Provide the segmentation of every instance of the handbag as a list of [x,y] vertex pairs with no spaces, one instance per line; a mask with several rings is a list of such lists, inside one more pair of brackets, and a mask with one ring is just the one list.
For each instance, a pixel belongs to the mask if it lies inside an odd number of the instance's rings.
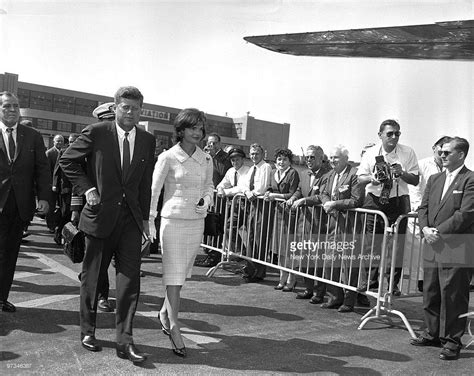
[[85,240],[84,233],[75,227],[71,222],[67,222],[64,226],[62,230],[62,234],[64,241],[64,246],[63,251],[66,256],[74,263],[79,263],[83,261],[85,249]]
[[224,216],[220,213],[212,211],[208,211],[205,219],[204,232],[204,236],[221,236],[224,232]]

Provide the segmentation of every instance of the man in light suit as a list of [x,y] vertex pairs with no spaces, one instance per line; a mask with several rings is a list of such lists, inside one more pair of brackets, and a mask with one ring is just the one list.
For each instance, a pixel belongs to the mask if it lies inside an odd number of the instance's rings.
[[[341,263],[342,256],[355,256],[355,243],[356,239],[352,237],[355,220],[354,214],[345,210],[360,207],[364,199],[364,186],[358,183],[357,169],[349,164],[349,151],[342,144],[333,148],[329,155],[330,164],[333,169],[327,174],[327,181],[320,196],[324,211],[328,214],[327,230],[328,240],[342,246],[325,251],[335,257],[334,262],[327,262],[325,278],[331,278],[331,266],[333,267],[332,280],[346,282],[357,288],[358,268],[356,259],[352,263],[352,271],[348,282],[341,274]],[[349,290],[344,292],[342,288],[330,285],[327,289],[330,296],[329,301],[321,305],[322,308],[335,309],[342,313],[353,311],[357,296],[356,292]],[[358,302],[368,306],[368,300],[364,295],[360,295]],[[350,262],[346,262],[346,269],[349,268]]]
[[20,113],[18,97],[9,92],[0,92],[0,127],[1,131],[0,144],[0,309],[5,312],[15,312],[15,306],[7,301],[12,283],[19,251],[24,226],[32,219],[36,207],[34,194],[35,188],[38,201],[38,211],[45,214],[48,210],[48,203],[51,193],[51,175],[45,153],[45,147],[41,136],[35,129],[18,124]]
[[468,312],[469,300],[469,287],[474,259],[474,174],[464,164],[470,146],[466,139],[455,137],[441,147],[442,165],[447,170],[433,175],[428,180],[419,211],[419,224],[426,242],[424,253],[424,278],[423,301],[426,329],[417,339],[411,340],[413,346],[444,346],[439,356],[442,360],[454,360],[460,358],[461,340],[466,324],[466,318],[460,319],[459,315]]
[[57,218],[61,216],[59,213],[55,213],[56,208],[56,204],[59,204],[59,193],[54,189],[56,188],[53,183],[54,181],[54,170],[58,160],[61,151],[64,146],[64,137],[58,133],[53,139],[53,146],[46,151],[46,155],[49,165],[51,173],[51,180],[53,193],[51,195],[51,199],[49,203],[50,211],[46,215],[46,220],[47,226],[50,232],[53,233],[56,231],[56,226],[58,226],[60,221],[61,220]]
[[[297,225],[300,228],[305,228],[314,238],[318,229],[319,225],[317,220],[312,219],[314,213],[309,207],[322,203],[319,196],[327,182],[327,174],[331,169],[328,165],[324,163],[325,157],[324,150],[319,146],[311,145],[307,148],[305,157],[307,166],[309,170],[300,174],[300,184],[297,190],[291,198],[285,203],[294,209],[299,208],[303,211],[299,221],[307,223]],[[310,299],[310,303],[315,304],[319,304],[323,302],[325,291],[325,284],[316,283],[316,292],[314,295],[314,280],[309,278],[304,278],[305,290],[296,294],[296,299]],[[314,267],[309,267],[308,273],[314,274]],[[321,277],[322,269],[318,268],[317,274]],[[304,240],[311,240],[307,236],[303,235]]]
[[[140,289],[140,256],[143,233],[149,235],[148,222],[151,194],[151,181],[154,162],[155,139],[152,135],[137,126],[140,116],[144,98],[136,87],[122,87],[116,92],[114,100],[115,121],[106,121],[87,126],[79,137],[64,153],[60,158],[60,166],[73,186],[77,195],[85,194],[86,204],[81,213],[79,228],[86,236],[85,244],[86,248],[81,276],[80,318],[82,346],[90,351],[100,351],[101,347],[95,337],[97,304],[98,300],[98,281],[100,273],[106,270],[114,253],[116,262],[116,326],[117,356],[139,364],[147,358],[137,350],[133,342],[132,325]],[[83,168],[84,161],[88,165]]]

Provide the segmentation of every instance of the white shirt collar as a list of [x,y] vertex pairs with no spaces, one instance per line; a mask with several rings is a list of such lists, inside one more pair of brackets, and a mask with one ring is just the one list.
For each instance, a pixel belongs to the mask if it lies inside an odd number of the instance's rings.
[[[115,124],[117,133],[120,138],[124,138],[125,136],[126,131],[121,128],[116,121]],[[130,135],[134,135],[136,132],[136,128],[135,126],[128,132],[130,137]]]

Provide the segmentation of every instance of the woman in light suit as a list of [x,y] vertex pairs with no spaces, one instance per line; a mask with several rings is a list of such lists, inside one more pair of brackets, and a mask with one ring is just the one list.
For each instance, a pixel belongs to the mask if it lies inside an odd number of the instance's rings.
[[[180,331],[178,317],[180,298],[180,292],[187,276],[189,277],[196,255],[199,250],[203,235],[205,217],[213,196],[213,184],[212,180],[213,170],[212,158],[199,148],[198,144],[205,138],[205,132],[206,118],[203,112],[196,109],[191,108],[182,110],[177,116],[174,123],[177,144],[168,150],[159,155],[153,174],[151,208],[156,208],[162,187],[164,186],[164,196],[161,214],[160,239],[162,247],[162,253],[163,281],[166,291],[164,303],[159,313],[159,318],[163,333],[169,336],[175,354],[182,357],[186,357],[186,350]],[[150,237],[155,238],[157,233],[153,222],[157,215],[156,210],[151,210],[150,217]]]

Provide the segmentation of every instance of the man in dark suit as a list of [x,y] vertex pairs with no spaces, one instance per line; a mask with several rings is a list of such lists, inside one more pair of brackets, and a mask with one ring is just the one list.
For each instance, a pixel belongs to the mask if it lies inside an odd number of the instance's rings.
[[[71,182],[77,195],[85,194],[86,204],[81,213],[79,229],[85,233],[85,253],[81,276],[80,320],[82,346],[91,351],[100,351],[101,347],[95,337],[98,281],[100,273],[106,270],[114,253],[116,262],[116,326],[117,356],[139,364],[147,358],[139,352],[133,343],[132,324],[140,291],[140,263],[142,238],[149,235],[148,222],[151,194],[151,183],[154,161],[155,140],[153,136],[137,126],[140,116],[144,98],[136,87],[121,87],[114,97],[116,118],[115,122],[107,121],[86,126],[79,137],[62,155],[59,163],[66,176]],[[86,169],[81,165],[86,161]]]
[[48,212],[48,202],[51,192],[51,183],[49,167],[45,154],[45,147],[41,136],[35,129],[18,124],[20,114],[18,97],[9,92],[1,92],[0,97],[0,126],[2,135],[0,139],[0,301],[1,311],[12,312],[16,310],[15,306],[7,301],[12,283],[24,227],[33,217],[36,206],[34,193],[35,189],[38,200],[38,211],[44,213]]
[[466,324],[466,318],[459,319],[459,315],[468,312],[469,300],[469,287],[474,259],[474,173],[464,166],[470,144],[463,138],[455,137],[442,146],[441,153],[444,171],[431,176],[428,181],[419,210],[419,224],[426,242],[424,250],[424,278],[423,301],[426,329],[418,338],[411,340],[411,344],[417,346],[444,346],[439,356],[442,360],[454,360],[460,358],[461,340]]
[[[300,229],[304,229],[305,233],[300,234],[302,239],[309,239],[316,236],[319,229],[319,221],[315,218],[319,218],[319,215],[315,215],[316,212],[310,207],[322,203],[319,196],[327,182],[328,173],[331,169],[325,162],[325,155],[323,149],[319,146],[315,145],[311,145],[307,148],[305,157],[308,170],[300,174],[300,184],[297,190],[291,198],[285,203],[295,209],[300,208],[302,215],[298,216],[301,223],[297,224]],[[315,286],[314,280],[309,278],[304,278],[305,290],[296,294],[296,299],[310,299],[310,303],[315,304],[319,304],[323,302],[325,293],[325,285],[316,281],[316,292],[314,292]],[[314,274],[314,266],[310,265],[308,260],[308,264],[302,267],[305,271],[308,265],[307,273]],[[317,275],[321,277],[322,268],[317,267]]]
[[53,146],[46,151],[46,155],[49,165],[51,173],[51,180],[53,193],[51,194],[51,198],[49,203],[50,211],[46,215],[46,220],[47,226],[50,232],[54,233],[60,221],[60,210],[56,212],[56,206],[58,203],[60,207],[59,194],[56,189],[57,187],[53,184],[54,178],[53,174],[61,151],[64,146],[64,137],[58,133],[53,139]]
[[[355,238],[351,235],[354,234],[355,218],[354,214],[345,210],[362,206],[364,198],[364,186],[358,183],[357,170],[349,164],[349,152],[344,146],[338,145],[332,149],[329,155],[329,161],[332,169],[327,175],[328,180],[323,189],[320,198],[324,211],[328,214],[327,229],[327,238],[335,247],[326,250],[327,260],[334,260],[326,262],[325,278],[330,279],[332,274],[332,280],[338,282],[349,283],[356,288],[358,275],[357,260],[350,261],[350,257],[355,255]],[[352,312],[356,301],[357,293],[351,290],[344,291],[339,287],[329,285],[327,289],[330,296],[329,302],[321,304],[321,308],[336,309],[341,313]],[[344,261],[346,272],[351,265],[350,281],[347,281],[348,275],[347,271],[345,277],[341,273],[341,265]],[[360,295],[359,302],[363,305],[369,304],[364,295]]]

